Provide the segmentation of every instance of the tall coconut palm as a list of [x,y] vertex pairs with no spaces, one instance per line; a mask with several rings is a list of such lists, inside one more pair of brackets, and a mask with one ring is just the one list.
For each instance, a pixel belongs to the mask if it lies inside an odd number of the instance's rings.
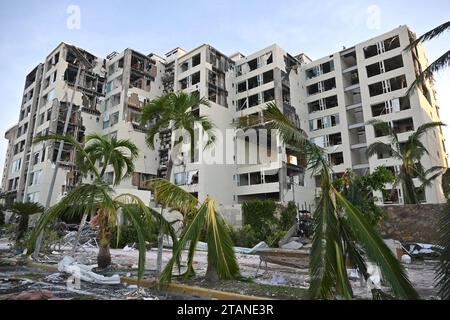
[[444,193],[447,198],[447,203],[441,215],[439,223],[439,235],[440,235],[438,244],[443,248],[441,254],[439,258],[439,264],[436,271],[436,283],[439,289],[439,293],[440,297],[444,300],[450,300],[450,168],[445,173],[442,178],[442,185]]
[[[322,180],[321,194],[314,213],[314,233],[310,259],[310,270],[311,282],[309,290],[311,299],[329,299],[338,296],[349,300],[354,296],[347,274],[344,257],[348,256],[350,263],[368,280],[367,270],[365,261],[357,245],[363,248],[369,260],[377,264],[380,268],[384,279],[395,297],[406,299],[417,299],[418,295],[411,285],[402,266],[375,230],[365,215],[339,192],[334,187],[331,180],[331,169],[324,150],[308,140],[305,134],[298,130],[280,110],[275,103],[268,103],[264,115],[268,121],[267,128],[278,130],[281,139],[292,148],[296,148],[306,156],[308,169],[315,175],[320,175]],[[373,290],[374,294],[379,290]]]
[[44,212],[45,208],[38,203],[30,202],[23,202],[25,203],[15,202],[10,208],[11,211],[19,216],[19,220],[17,228],[16,237],[16,242],[22,239],[26,231],[28,230],[29,216],[40,213]]
[[378,141],[371,144],[367,149],[367,155],[370,157],[380,153],[386,153],[392,155],[393,158],[401,162],[400,170],[393,185],[393,191],[400,183],[404,193],[404,204],[415,204],[419,203],[418,197],[414,183],[414,177],[418,177],[422,184],[422,188],[426,187],[435,179],[442,174],[444,168],[440,166],[434,166],[426,170],[422,166],[421,162],[422,156],[430,154],[421,140],[424,135],[430,130],[436,127],[445,125],[440,122],[432,122],[422,125],[403,142],[399,140],[397,133],[388,123],[375,120],[368,122],[383,131],[388,135],[389,143]]
[[214,200],[208,196],[202,204],[192,195],[165,179],[155,179],[149,183],[154,190],[156,199],[167,207],[174,210],[181,212],[189,217],[190,222],[184,230],[177,245],[174,248],[174,253],[162,273],[160,279],[162,285],[171,281],[174,264],[179,263],[183,249],[189,245],[187,269],[183,277],[189,277],[195,274],[193,266],[195,250],[202,233],[206,234],[206,241],[208,248],[208,266],[206,274],[206,279],[210,281],[215,281],[219,279],[230,279],[240,277],[239,269],[229,228],[217,210]]
[[[408,90],[406,94],[407,95],[411,94],[418,85],[423,83],[427,79],[431,79],[434,74],[443,69],[450,66],[450,49],[441,56],[433,62],[424,70],[420,70],[420,74],[418,75],[416,79],[411,85]],[[448,21],[427,32],[410,43],[404,50],[407,51],[415,49],[418,44],[427,41],[431,40],[441,35],[446,31],[450,30],[450,21]]]
[[[89,146],[86,148],[70,135],[51,135],[40,138],[36,141],[53,140],[61,140],[75,148],[78,153],[77,163],[84,174],[91,173],[95,178],[91,184],[81,184],[68,193],[61,201],[49,209],[42,215],[33,231],[32,246],[38,235],[49,222],[62,215],[79,216],[89,213],[96,214],[99,228],[99,252],[97,258],[99,268],[105,268],[112,262],[109,248],[112,235],[112,230],[115,226],[120,230],[118,215],[120,211],[125,215],[135,228],[139,239],[139,276],[143,274],[145,258],[145,233],[150,229],[146,227],[157,223],[163,226],[163,232],[172,236],[176,242],[175,233],[171,225],[156,213],[148,208],[138,197],[128,194],[114,196],[114,191],[102,177],[94,163],[101,158],[102,146],[92,151],[93,155],[89,154]],[[114,163],[115,159],[120,158],[127,167],[127,171],[132,170],[132,158],[138,151],[131,147],[131,160],[122,151],[109,153],[109,162]],[[121,144],[131,146],[131,142]],[[120,171],[117,176],[122,177]],[[94,138],[90,140],[98,140]],[[128,160],[121,159],[128,158]]]
[[[196,124],[200,126],[207,136],[207,141],[205,146],[211,145],[214,141],[215,137],[213,133],[213,123],[205,116],[201,116],[195,112],[194,108],[201,105],[210,106],[209,101],[205,98],[201,98],[197,95],[183,92],[172,92],[151,101],[144,107],[140,120],[143,127],[145,127],[152,123],[147,133],[146,141],[150,148],[154,149],[155,136],[164,128],[168,128],[172,129],[173,139],[174,143],[172,151],[168,158],[167,169],[165,178],[170,182],[173,164],[172,157],[176,155],[177,149],[183,141],[183,136],[184,132],[188,132],[190,136],[190,157],[192,162],[194,161],[195,147],[194,133]],[[162,260],[163,238],[161,231],[158,238],[158,247],[157,270],[159,275],[162,267]],[[161,215],[163,214],[164,206],[161,207]]]

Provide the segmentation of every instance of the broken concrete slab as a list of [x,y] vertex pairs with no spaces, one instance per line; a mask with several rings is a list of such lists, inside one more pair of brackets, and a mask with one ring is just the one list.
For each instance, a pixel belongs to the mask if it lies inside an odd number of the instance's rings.
[[285,244],[281,247],[282,249],[297,250],[302,248],[303,246],[303,244],[299,242],[295,241],[292,241]]

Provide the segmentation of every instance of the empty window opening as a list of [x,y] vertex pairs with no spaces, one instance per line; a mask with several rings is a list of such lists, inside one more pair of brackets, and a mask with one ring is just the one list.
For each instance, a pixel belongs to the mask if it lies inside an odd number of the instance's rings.
[[331,166],[334,166],[339,165],[344,163],[344,161],[343,152],[339,152],[337,153],[333,153],[329,154],[329,162]]
[[273,81],[274,79],[274,75],[273,70],[269,70],[271,71],[268,71],[264,73],[263,74],[263,83],[265,84]]
[[245,92],[247,90],[247,86],[246,81],[242,81],[244,82],[240,82],[237,86],[237,91],[238,93]]
[[394,130],[397,134],[410,131],[414,131],[414,127],[413,120],[412,118],[408,118],[400,120],[394,121],[393,122],[393,126]]

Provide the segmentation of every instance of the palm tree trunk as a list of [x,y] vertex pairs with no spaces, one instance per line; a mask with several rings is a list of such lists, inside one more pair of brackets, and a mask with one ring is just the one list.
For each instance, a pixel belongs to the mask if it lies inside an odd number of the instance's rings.
[[111,264],[110,243],[112,235],[111,229],[109,225],[108,216],[100,210],[99,213],[99,250],[97,258],[98,268],[103,269],[107,267]]
[[23,238],[25,234],[25,233],[28,229],[28,225],[29,219],[28,215],[24,214],[23,214],[19,216],[19,221],[17,229],[16,240],[17,241]]
[[209,282],[213,283],[217,283],[219,281],[219,277],[217,271],[213,265],[208,258],[208,263],[207,270],[205,275],[205,279]]
[[[162,270],[162,265],[163,245],[164,235],[163,228],[162,219],[161,220],[161,223],[159,227],[158,242],[157,263],[157,276],[158,278]],[[167,165],[166,180],[170,181],[171,177],[171,173],[173,165],[173,161],[172,160],[170,156]],[[164,209],[164,205],[161,205],[161,210],[160,214],[162,218],[163,217]]]
[[111,265],[111,258],[109,242],[107,245],[106,243],[100,245],[99,250],[97,257],[97,262],[99,270],[100,269],[104,269]]

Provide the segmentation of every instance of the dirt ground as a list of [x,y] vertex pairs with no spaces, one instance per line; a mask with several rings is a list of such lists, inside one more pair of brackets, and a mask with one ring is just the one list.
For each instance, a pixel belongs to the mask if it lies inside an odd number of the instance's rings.
[[[237,253],[241,274],[247,281],[222,281],[212,286],[203,279],[207,266],[207,253],[203,251],[196,251],[194,267],[196,272],[196,278],[187,280],[176,279],[176,281],[186,284],[242,294],[279,299],[307,299],[307,291],[309,284],[309,275],[307,269],[299,269],[268,263],[267,268],[263,265],[256,276],[256,272],[259,264],[259,256]],[[435,261],[425,260],[416,260],[409,264],[405,265],[409,278],[423,299],[437,299],[436,290],[433,285]],[[121,249],[111,249],[113,267],[109,274],[117,273],[128,276],[136,276],[138,254],[137,250],[129,251]],[[133,288],[118,288],[124,292],[115,292],[116,288],[108,286],[99,292],[92,291],[92,286],[83,282],[81,289],[91,294],[92,298],[104,297],[109,298],[133,298]],[[97,250],[93,248],[80,248],[75,257],[78,262],[89,265],[96,264],[96,258]],[[351,282],[356,298],[365,299],[371,299],[371,294],[365,284],[354,278]],[[65,255],[64,251],[56,251],[41,258],[41,262],[55,264]],[[156,249],[151,249],[146,256],[146,270],[156,270]],[[6,269],[0,266],[0,296],[2,292],[1,278],[13,277],[15,269],[10,267]],[[187,297],[171,297],[167,295],[158,296],[155,292],[147,292],[147,299],[156,299],[185,298]],[[171,250],[165,249],[163,255],[163,265],[171,258]],[[0,252],[8,252],[8,244],[0,239]],[[37,270],[21,270],[25,275],[20,276],[20,272],[17,268],[18,277],[27,278],[25,273],[34,274]],[[147,271],[145,276],[150,277],[154,275],[152,271]],[[64,279],[58,284],[64,286]],[[182,261],[186,261],[185,255]]]

